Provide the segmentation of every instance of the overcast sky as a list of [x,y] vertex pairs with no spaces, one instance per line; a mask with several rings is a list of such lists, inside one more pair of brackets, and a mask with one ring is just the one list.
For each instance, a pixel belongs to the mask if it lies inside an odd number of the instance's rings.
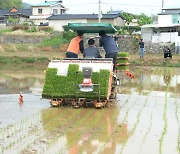
[[[110,10],[122,10],[125,12],[127,12],[135,14],[145,13],[147,15],[154,15],[161,12],[162,4],[162,0],[101,0],[101,10],[104,14],[105,13]],[[98,13],[98,1],[100,0],[61,0],[63,1],[63,5],[68,9],[67,13],[77,14],[81,14]],[[179,6],[180,9],[180,0],[164,0],[164,8],[172,6]],[[30,4],[36,4],[44,2],[44,0],[23,0],[23,2],[26,2]],[[47,0],[50,1],[54,1],[52,0]]]

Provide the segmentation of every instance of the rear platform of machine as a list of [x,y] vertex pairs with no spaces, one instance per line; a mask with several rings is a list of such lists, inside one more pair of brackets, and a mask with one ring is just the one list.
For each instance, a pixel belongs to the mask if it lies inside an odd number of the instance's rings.
[[53,60],[50,62],[46,71],[46,75],[45,82],[42,95],[43,98],[50,99],[50,103],[52,107],[59,107],[63,105],[68,105],[72,106],[76,108],[83,107],[93,106],[97,108],[108,107],[108,103],[113,96],[114,98],[114,87],[113,64],[112,59],[101,58],[99,59],[75,59]]

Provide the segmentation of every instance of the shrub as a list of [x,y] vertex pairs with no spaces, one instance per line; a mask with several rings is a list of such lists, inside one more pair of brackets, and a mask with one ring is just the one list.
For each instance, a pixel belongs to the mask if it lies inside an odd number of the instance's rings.
[[47,57],[41,57],[37,58],[37,61],[49,61],[49,58]]
[[39,26],[38,29],[39,31],[52,32],[53,30],[53,28],[49,26]]
[[120,26],[122,27],[117,26],[116,27],[118,30],[118,34],[124,35],[128,34],[132,34],[134,32],[141,31],[141,27],[139,26]]
[[32,26],[30,32],[37,32],[37,28],[34,26]]
[[35,57],[27,57],[23,59],[25,60],[24,61],[28,63],[34,63],[36,61]]
[[51,46],[55,48],[59,48],[60,46],[61,45],[69,42],[67,41],[69,40],[64,39],[62,35],[57,36],[53,37],[52,37],[44,40],[38,45],[46,47],[49,46]]
[[63,38],[67,40],[68,41],[70,41],[74,36],[75,38],[75,33],[69,30],[70,31],[64,31],[63,34]]
[[13,31],[20,30],[28,30],[29,28],[30,27],[26,26],[18,24],[19,25],[14,25],[12,28]]

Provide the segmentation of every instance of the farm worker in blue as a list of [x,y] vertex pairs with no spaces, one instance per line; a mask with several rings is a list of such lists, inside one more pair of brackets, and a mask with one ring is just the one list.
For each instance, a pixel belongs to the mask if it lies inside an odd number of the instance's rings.
[[140,58],[143,58],[144,56],[144,43],[142,38],[139,43],[140,53]]
[[117,54],[118,50],[115,42],[113,38],[109,36],[107,36],[105,31],[103,30],[99,32],[100,40],[99,38],[99,43],[100,47],[103,47],[106,53],[105,56],[105,58],[111,58],[113,59],[114,69],[115,71],[117,60]]

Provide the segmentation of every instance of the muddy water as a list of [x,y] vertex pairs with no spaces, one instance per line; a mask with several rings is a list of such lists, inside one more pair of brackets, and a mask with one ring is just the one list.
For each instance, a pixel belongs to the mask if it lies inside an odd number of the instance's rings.
[[[112,103],[111,108],[99,110],[93,108],[79,109],[74,109],[69,107],[55,108],[49,108],[48,100],[41,100],[41,94],[44,78],[43,72],[34,73],[30,71],[25,73],[16,73],[12,74],[3,72],[3,75],[0,75],[0,87],[1,91],[0,100],[0,153],[70,153],[74,154],[79,153],[103,153],[108,154],[112,153],[135,154],[160,154],[180,154],[180,69],[166,68],[131,68],[130,70],[135,74],[136,78],[132,79],[126,76],[124,70],[118,74],[120,81],[120,85],[117,89],[118,94],[116,103]],[[22,105],[18,104],[18,93],[23,90],[25,102]],[[18,78],[18,82],[15,82],[14,78]],[[13,83],[13,89],[12,87],[9,83]]]

